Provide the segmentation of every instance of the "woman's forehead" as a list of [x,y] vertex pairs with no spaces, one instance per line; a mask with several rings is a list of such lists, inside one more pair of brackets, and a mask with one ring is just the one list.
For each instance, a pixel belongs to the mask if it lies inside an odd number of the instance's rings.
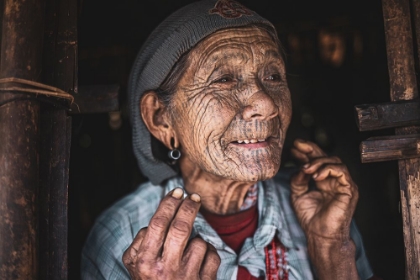
[[251,27],[244,27],[230,28],[219,30],[209,35],[196,45],[195,49],[201,49],[214,48],[218,47],[223,46],[229,47],[230,44],[237,42],[244,42],[251,43],[249,42],[263,43],[271,45],[277,47],[276,42],[272,38],[270,34],[264,29],[260,27],[253,26]]
[[220,30],[210,35],[204,39],[191,50],[191,61],[204,63],[203,59],[210,63],[214,60],[232,58],[249,58],[248,55],[256,55],[283,60],[279,50],[279,47],[266,30],[256,27],[248,27],[244,28],[232,28]]

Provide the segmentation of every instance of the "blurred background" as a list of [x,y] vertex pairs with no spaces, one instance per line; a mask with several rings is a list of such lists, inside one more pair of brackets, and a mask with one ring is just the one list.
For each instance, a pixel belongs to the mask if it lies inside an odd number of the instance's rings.
[[[255,1],[243,0],[239,2],[274,22],[286,52],[286,64],[293,105],[293,118],[288,133],[281,166],[291,166],[295,164],[290,156],[289,149],[294,138],[299,137],[316,142],[330,154],[339,156],[348,166],[354,180],[359,185],[360,197],[354,218],[363,236],[368,257],[376,274],[384,279],[404,279],[404,250],[401,220],[397,162],[369,163],[362,164],[360,160],[359,144],[369,137],[394,134],[393,130],[385,130],[359,133],[354,116],[354,106],[367,103],[389,102],[389,85],[381,0],[371,0],[336,1],[330,0],[261,0]],[[79,85],[119,84],[121,88],[120,101],[120,111],[103,114],[74,115],[73,122],[69,191],[69,279],[80,279],[80,252],[86,237],[97,216],[110,205],[145,181],[139,170],[132,152],[130,124],[128,118],[126,89],[128,76],[133,61],[142,43],[156,25],[173,11],[192,1],[148,0],[79,0]]]

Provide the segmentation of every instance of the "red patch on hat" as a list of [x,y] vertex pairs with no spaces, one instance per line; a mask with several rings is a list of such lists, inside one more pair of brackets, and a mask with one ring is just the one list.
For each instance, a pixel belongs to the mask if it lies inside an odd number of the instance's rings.
[[215,5],[209,12],[211,14],[218,14],[223,17],[226,18],[238,18],[242,16],[243,15],[252,15],[252,11],[235,1],[231,0],[219,0]]

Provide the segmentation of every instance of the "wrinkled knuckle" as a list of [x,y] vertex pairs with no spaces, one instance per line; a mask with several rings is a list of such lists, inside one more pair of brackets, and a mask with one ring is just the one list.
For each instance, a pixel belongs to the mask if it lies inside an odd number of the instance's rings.
[[142,256],[139,256],[136,261],[137,265],[142,269],[139,270],[143,270],[147,271],[150,270],[151,264],[151,263]]
[[132,258],[131,257],[129,251],[130,249],[131,251],[131,247],[130,247],[124,251],[122,258],[123,263],[126,264],[130,263]]
[[183,237],[188,234],[190,233],[190,231],[191,227],[189,223],[183,220],[177,219],[173,221],[172,226],[175,236],[179,236]]
[[154,217],[150,222],[149,227],[150,228],[153,230],[161,231],[166,229],[167,226],[169,222],[169,218],[168,218],[164,216],[156,216],[158,217]]
[[193,251],[204,251],[204,253],[207,249],[207,242],[206,242],[200,238],[195,238],[190,241],[190,245],[193,249]]
[[179,200],[174,198],[170,196],[165,198],[164,199],[161,203],[161,206],[165,206],[164,207],[165,210],[174,211],[178,206]]
[[186,199],[182,206],[184,211],[185,211],[187,215],[194,215],[196,211],[197,207],[197,206],[196,202],[192,202],[194,201],[188,199],[187,201]]
[[139,272],[141,276],[147,279],[150,279],[153,275],[157,275],[159,271],[159,263],[152,263],[141,257],[139,259],[138,257],[136,264]]

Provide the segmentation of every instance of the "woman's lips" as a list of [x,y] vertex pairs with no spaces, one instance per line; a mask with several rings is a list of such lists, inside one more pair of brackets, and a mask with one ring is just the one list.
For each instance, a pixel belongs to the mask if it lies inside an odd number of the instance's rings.
[[267,147],[274,138],[272,137],[270,137],[266,139],[247,139],[230,142],[230,144],[235,146],[236,147],[248,148],[249,149],[262,148]]

